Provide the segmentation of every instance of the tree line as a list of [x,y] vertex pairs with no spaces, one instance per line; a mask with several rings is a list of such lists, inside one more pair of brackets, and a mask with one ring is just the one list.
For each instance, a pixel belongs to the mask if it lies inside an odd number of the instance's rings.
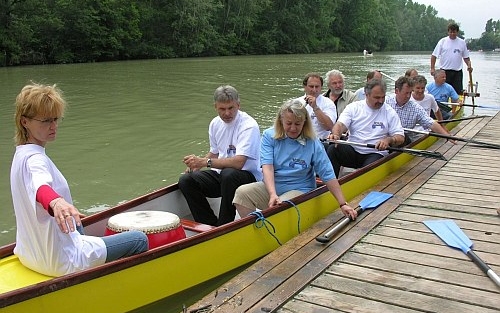
[[482,33],[481,37],[477,39],[473,39],[468,42],[468,49],[478,50],[491,51],[495,49],[500,48],[500,20],[494,21],[493,19],[489,19],[486,23],[485,28],[485,32]]
[[435,8],[407,0],[44,0],[0,0],[0,65],[49,64],[161,58],[236,55],[252,55],[304,53],[375,51],[415,51],[432,50],[439,39],[446,35],[448,20],[438,17]]

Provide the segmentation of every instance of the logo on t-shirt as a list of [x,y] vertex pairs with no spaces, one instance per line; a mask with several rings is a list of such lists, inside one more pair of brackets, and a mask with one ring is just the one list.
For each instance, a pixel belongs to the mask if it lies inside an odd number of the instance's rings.
[[295,165],[301,166],[303,169],[307,168],[307,162],[306,164],[305,160],[294,158],[290,161],[289,165],[291,168],[295,168]]
[[229,145],[228,149],[227,150],[227,154],[228,156],[232,156],[236,155],[236,147],[233,145]]
[[382,129],[385,129],[385,126],[383,122],[374,122],[372,125],[372,129],[376,129],[374,128],[379,127]]

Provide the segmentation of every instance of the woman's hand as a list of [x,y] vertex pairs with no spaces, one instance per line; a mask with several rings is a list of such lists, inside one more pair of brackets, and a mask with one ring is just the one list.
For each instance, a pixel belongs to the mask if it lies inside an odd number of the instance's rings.
[[346,204],[342,206],[341,205],[341,209],[343,213],[347,218],[348,216],[351,220],[355,220],[357,217],[357,211],[347,204]]
[[[67,233],[75,231],[75,223],[76,223],[77,227],[81,225],[81,218],[86,215],[80,213],[73,205],[69,203],[63,198],[56,198],[50,202],[50,205],[54,214],[54,217],[59,227],[62,232]],[[75,221],[73,224],[73,219]]]

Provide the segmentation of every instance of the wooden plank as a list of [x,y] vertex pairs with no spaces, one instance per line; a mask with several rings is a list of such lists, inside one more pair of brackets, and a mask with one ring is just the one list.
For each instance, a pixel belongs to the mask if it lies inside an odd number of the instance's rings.
[[491,215],[472,214],[467,211],[456,211],[450,212],[433,208],[426,208],[422,207],[417,209],[407,206],[406,203],[390,216],[387,220],[395,219],[421,223],[423,220],[434,219],[446,219],[452,217],[459,225],[463,229],[478,229],[485,233],[498,235],[500,232],[500,220],[497,216]]
[[373,313],[374,312],[387,312],[410,313],[423,312],[419,310],[412,310],[405,307],[388,304],[386,303],[347,294],[337,293],[312,286],[306,288],[294,299],[286,303],[282,308],[291,308],[291,311],[283,311],[280,309],[276,312],[295,312],[293,313],[315,312],[309,310],[308,307],[302,307],[296,310],[293,304],[297,302],[305,303],[305,302],[329,307],[327,312],[337,312],[338,309],[342,312]]
[[[465,312],[498,313],[498,309],[492,309],[460,302],[460,299],[452,300],[422,294],[408,291],[404,289],[397,289],[378,284],[369,280],[360,281],[364,273],[360,272],[358,277],[354,279],[336,276],[324,275],[319,276],[314,282],[314,286],[320,287],[325,290],[325,296],[318,300],[328,299],[330,294],[337,292],[352,295],[356,295],[361,298],[369,299],[394,305],[429,312]],[[320,302],[323,306],[328,304]],[[332,290],[328,294],[326,290]],[[362,267],[358,269],[362,272]]]
[[[449,257],[449,258],[454,259],[464,260],[468,258],[462,251],[448,247],[445,243],[437,244],[433,244],[388,237],[376,235],[377,234],[370,234],[363,238],[362,242],[382,246],[397,248],[401,249],[401,253],[408,251],[431,254]],[[500,266],[499,254],[487,252],[477,252],[476,254],[485,262],[493,267]],[[475,266],[471,261],[471,267],[475,267]]]
[[[434,268],[466,273],[479,276],[484,275],[480,269],[471,265],[470,260],[464,259],[454,259],[451,263],[448,255],[442,255],[427,253],[420,251],[411,251],[407,250],[403,253],[398,248],[371,244],[365,242],[363,243],[358,243],[351,251],[351,253],[357,253],[367,255],[371,255],[392,260],[396,260],[408,263],[409,264],[417,264]],[[486,287],[481,281],[482,288]],[[476,289],[478,284],[476,283]],[[495,287],[491,290],[495,290]]]
[[[355,257],[349,259],[349,263],[336,263],[327,269],[326,274],[337,277],[338,276],[349,278],[354,280],[358,279],[360,284],[367,281],[389,287],[454,301],[457,294],[461,294],[460,302],[474,305],[478,303],[483,307],[491,309],[495,309],[500,307],[500,297],[497,297],[495,291],[486,291],[479,288],[473,288],[469,285],[465,284],[469,281],[478,281],[477,276],[466,273],[458,273],[445,270],[434,269],[424,266],[406,263],[393,260],[388,260],[378,257],[356,254]],[[314,280],[311,285],[315,285]]]
[[[295,300],[289,302],[276,312],[283,313],[296,313],[300,312],[321,313],[328,313],[345,312],[343,311],[334,309],[318,305],[314,303],[303,301],[297,299],[293,299]],[[268,308],[261,308],[261,312],[266,312]]]
[[[422,224],[424,226],[416,231],[408,229],[384,227],[378,227],[370,233],[382,236],[399,238],[400,239],[405,239],[411,241],[415,241],[434,244],[438,245],[442,244],[442,240],[432,232],[430,231]],[[498,254],[500,260],[500,244],[491,241],[481,242],[477,241],[477,238],[472,238],[467,231],[467,235],[473,242],[477,243],[474,247],[474,251],[478,252],[479,251],[489,252],[491,253]]]

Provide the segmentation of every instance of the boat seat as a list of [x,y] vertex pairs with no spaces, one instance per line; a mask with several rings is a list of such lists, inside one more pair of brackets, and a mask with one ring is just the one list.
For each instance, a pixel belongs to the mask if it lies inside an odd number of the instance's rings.
[[188,230],[198,233],[200,233],[211,230],[217,227],[210,225],[196,222],[196,221],[185,219],[181,219],[181,223],[182,227]]

